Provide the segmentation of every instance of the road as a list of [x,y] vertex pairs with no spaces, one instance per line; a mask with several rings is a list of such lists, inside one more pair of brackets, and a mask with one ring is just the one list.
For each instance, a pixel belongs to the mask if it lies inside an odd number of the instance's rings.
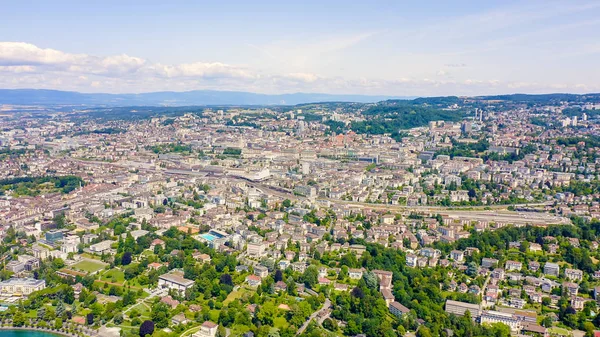
[[297,332],[296,335],[298,335],[302,334],[312,320],[319,315],[322,311],[327,310],[328,310],[331,305],[331,302],[327,297],[322,307],[318,311],[314,312],[300,328]]
[[495,303],[492,303],[488,305],[488,303],[485,299],[485,298],[487,291],[487,286],[490,280],[491,275],[488,275],[486,279],[482,288],[482,302],[481,300],[480,311],[483,307],[483,309],[487,309],[488,306],[491,306]]

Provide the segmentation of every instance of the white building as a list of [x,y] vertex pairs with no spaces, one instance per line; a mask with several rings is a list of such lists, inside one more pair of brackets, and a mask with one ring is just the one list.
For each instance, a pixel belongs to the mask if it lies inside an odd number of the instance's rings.
[[247,246],[247,255],[255,257],[259,257],[263,256],[266,249],[266,245],[263,243],[248,243]]
[[558,277],[560,270],[559,264],[548,262],[544,265],[544,274],[549,275],[556,276]]
[[64,254],[74,253],[78,252],[78,244],[68,243],[64,243],[61,247],[61,252],[66,253]]
[[111,245],[115,242],[113,241],[107,240],[96,244],[91,245],[89,249],[92,253],[103,254],[101,253],[107,252],[111,249]]
[[458,262],[463,262],[464,260],[464,252],[462,251],[456,250],[452,250],[450,254],[451,259],[452,259]]
[[192,337],[215,337],[217,333],[218,328],[218,324],[215,323],[210,321],[205,321],[198,332],[192,335]]
[[36,244],[33,245],[32,250],[33,256],[41,260],[44,260],[48,258],[49,254],[49,249],[46,248]]
[[407,256],[406,254],[406,265],[410,267],[416,267],[417,265],[417,261],[418,257],[416,255],[412,254],[408,254]]
[[0,294],[7,296],[19,296],[28,295],[36,291],[45,290],[46,284],[45,280],[38,280],[31,278],[12,278],[5,281],[0,282]]
[[521,321],[512,315],[512,314],[495,311],[484,311],[480,318],[481,323],[487,323],[491,324],[498,323],[502,323],[510,327],[513,332],[519,331],[521,328]]
[[581,270],[575,269],[571,269],[567,268],[566,270],[565,268],[565,277],[568,279],[576,281],[581,281],[583,278],[583,273]]
[[183,294],[188,289],[192,287],[195,281],[190,280],[178,275],[174,274],[164,274],[160,276],[159,275],[158,286],[164,288],[174,289]]

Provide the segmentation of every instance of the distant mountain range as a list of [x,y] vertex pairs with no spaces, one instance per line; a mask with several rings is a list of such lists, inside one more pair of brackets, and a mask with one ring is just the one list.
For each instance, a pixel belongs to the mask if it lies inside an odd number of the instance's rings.
[[299,93],[272,95],[246,92],[201,90],[182,92],[155,92],[136,94],[83,93],[67,91],[32,89],[0,89],[0,104],[27,105],[74,105],[97,106],[179,106],[202,105],[292,105],[317,102],[349,102],[368,103],[391,99],[411,99],[416,97],[388,96],[346,95],[307,93]]

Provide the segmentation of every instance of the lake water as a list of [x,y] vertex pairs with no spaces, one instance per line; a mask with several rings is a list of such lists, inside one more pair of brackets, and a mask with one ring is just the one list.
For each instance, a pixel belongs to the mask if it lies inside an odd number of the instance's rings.
[[51,334],[49,333],[36,331],[16,330],[0,330],[0,337],[57,337],[58,335]]

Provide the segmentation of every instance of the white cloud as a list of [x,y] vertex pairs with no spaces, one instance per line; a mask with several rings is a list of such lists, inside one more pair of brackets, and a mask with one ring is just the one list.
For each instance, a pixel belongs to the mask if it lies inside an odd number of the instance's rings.
[[0,42],[0,62],[1,70],[14,72],[33,71],[32,65],[46,71],[61,71],[71,73],[120,77],[142,72],[145,76],[183,77],[198,77],[202,78],[225,77],[253,79],[259,76],[246,69],[218,62],[208,63],[199,62],[174,65],[153,64],[144,59],[123,54],[105,57],[98,57],[85,54],[72,54],[52,49],[42,49],[32,44],[20,42]]
[[71,64],[79,64],[84,63],[88,56],[83,54],[71,54],[52,49],[42,49],[32,44],[21,42],[0,42],[0,65],[48,65]]
[[114,71],[118,73],[125,72],[132,72],[138,70],[146,64],[146,60],[137,57],[133,57],[123,54],[122,55],[112,56],[101,59],[99,63],[101,67],[107,71]]
[[0,66],[0,72],[15,73],[22,73],[35,72],[36,70],[37,69],[33,66],[23,65],[19,66]]
[[[348,78],[339,76],[327,76],[307,71],[295,71],[295,67],[284,71],[265,72],[246,66],[215,62],[196,62],[176,64],[163,64],[124,54],[102,57],[84,54],[74,54],[52,49],[43,49],[31,44],[19,42],[0,42],[0,88],[41,88],[101,92],[141,92],[167,90],[183,91],[200,89],[249,91],[266,93],[305,92],[360,94],[379,94],[403,96],[422,95],[470,95],[508,93],[517,91],[538,92],[571,91],[575,92],[600,91],[600,85],[585,85],[578,83],[546,83],[519,81],[511,82],[480,78],[478,73],[464,78],[453,78],[456,73],[467,66],[463,63],[440,63],[441,69],[426,72],[427,77],[406,73],[394,78],[382,79],[367,77]],[[368,37],[360,36],[337,43],[329,49],[324,47],[319,50],[338,50],[355,44]]]
[[211,63],[196,62],[194,63],[188,63],[177,65],[166,65],[158,64],[149,66],[146,70],[151,74],[172,78],[179,77],[191,77],[208,78],[225,77],[249,79],[253,79],[259,76],[244,68],[217,62]]
[[311,83],[316,81],[320,78],[318,75],[310,73],[291,73],[284,75],[284,77],[290,79],[304,82]]

